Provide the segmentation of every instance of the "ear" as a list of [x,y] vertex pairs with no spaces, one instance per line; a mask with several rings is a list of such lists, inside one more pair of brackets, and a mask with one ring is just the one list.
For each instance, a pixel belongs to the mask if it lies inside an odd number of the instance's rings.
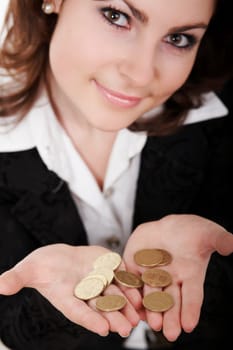
[[55,9],[54,8],[54,13],[59,14],[62,6],[63,0],[53,0],[54,5]]

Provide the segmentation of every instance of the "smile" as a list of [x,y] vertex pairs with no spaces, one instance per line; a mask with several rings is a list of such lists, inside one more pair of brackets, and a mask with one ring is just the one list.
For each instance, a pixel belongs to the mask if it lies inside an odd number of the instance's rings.
[[129,96],[122,94],[118,92],[113,91],[104,87],[94,80],[95,83],[97,87],[100,92],[108,101],[109,102],[117,106],[125,108],[131,108],[136,106],[141,102],[142,98],[133,96]]

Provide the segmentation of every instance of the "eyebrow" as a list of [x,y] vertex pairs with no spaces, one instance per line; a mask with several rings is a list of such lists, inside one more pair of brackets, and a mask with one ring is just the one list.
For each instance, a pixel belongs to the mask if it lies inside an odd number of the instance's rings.
[[[149,19],[148,18],[148,17],[143,11],[138,9],[132,5],[129,1],[130,0],[122,0],[129,8],[131,11],[134,17],[139,20],[139,21],[143,23],[147,23]],[[97,1],[107,1],[105,0],[94,0]]]
[[[169,28],[169,33],[184,32],[193,29],[201,29],[205,30],[208,26],[207,24],[203,22],[198,22],[200,23],[196,23],[179,26],[173,27],[170,30]],[[147,15],[141,10],[132,5],[129,0],[122,0],[129,8],[136,19],[137,19],[142,23],[148,23],[149,19]],[[105,0],[94,0],[97,1],[107,1]]]
[[149,19],[147,15],[141,10],[136,8],[127,0],[123,0],[130,9],[135,18],[139,20],[139,21],[143,23],[147,23]]
[[198,23],[196,23],[184,25],[170,28],[169,31],[169,33],[183,32],[188,31],[192,29],[201,29],[205,30],[208,26],[206,23],[200,22]]

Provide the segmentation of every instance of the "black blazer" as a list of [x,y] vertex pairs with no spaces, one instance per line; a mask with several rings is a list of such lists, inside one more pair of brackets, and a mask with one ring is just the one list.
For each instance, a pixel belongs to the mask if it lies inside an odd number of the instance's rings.
[[[191,213],[201,215],[217,222],[233,232],[232,201],[233,159],[233,129],[232,116],[229,116],[182,127],[176,134],[163,137],[149,137],[143,150],[134,211],[134,227],[143,222],[155,220],[172,213]],[[42,161],[36,149],[24,151],[0,154],[0,273],[11,267],[31,251],[41,246],[61,242],[73,245],[85,245],[87,241],[85,230],[66,183],[53,172],[48,170]],[[0,336],[7,346],[16,350],[45,350],[53,348],[57,350],[69,350],[90,348],[113,349],[120,349],[122,340],[119,336],[112,334],[106,338],[102,338],[70,322],[37,292],[31,289],[24,289],[15,295],[8,297],[0,296]],[[205,285],[205,297],[199,326],[190,334],[182,334],[171,349],[216,349],[224,344],[226,350],[228,341],[232,350],[233,319],[232,301],[233,289],[232,256],[222,257],[215,253],[212,257],[207,273]]]

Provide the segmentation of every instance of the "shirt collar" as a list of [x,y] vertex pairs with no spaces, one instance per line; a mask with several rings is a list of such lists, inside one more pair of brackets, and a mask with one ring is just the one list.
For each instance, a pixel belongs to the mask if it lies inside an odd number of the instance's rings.
[[209,93],[204,95],[203,96],[203,105],[200,107],[196,109],[192,109],[188,114],[184,124],[190,124],[198,122],[216,118],[226,116],[229,112],[225,105],[223,103],[217,96],[217,95],[212,92]]
[[[203,104],[199,108],[195,108],[189,111],[185,120],[184,124],[190,124],[203,121],[212,119],[225,116],[229,113],[228,109],[226,107],[216,94],[212,92],[208,92],[210,93],[203,94],[202,99],[203,97]],[[145,113],[142,117],[143,118],[148,118],[156,116],[157,114],[161,112],[163,106],[159,106]]]
[[[48,153],[49,148],[51,147],[60,151],[56,153],[57,163],[62,165],[65,161],[64,151],[62,152],[60,144],[60,136],[63,131],[62,128],[57,120],[49,103],[47,95],[43,93],[33,108],[25,118],[16,126],[12,128],[10,123],[14,117],[4,118],[0,118],[0,131],[1,135],[0,140],[0,152],[11,152],[29,149],[33,147],[37,147],[44,161],[50,164]],[[194,109],[189,112],[185,122],[185,124],[189,124],[215,118],[222,117],[228,114],[228,110],[221,100],[217,96],[217,95],[212,92],[204,95],[204,104],[200,108]],[[120,153],[123,157],[131,158],[136,154],[140,152],[144,145],[146,138],[146,133],[135,133],[125,129],[119,132],[112,154]],[[158,113],[158,107],[156,110],[152,110],[143,116],[148,117],[156,112]]]
[[106,189],[119,178],[122,173],[128,168],[131,159],[141,152],[146,142],[147,136],[146,132],[133,132],[127,129],[122,129],[118,134],[113,147],[110,158],[107,171],[107,175],[105,180],[104,189]]

